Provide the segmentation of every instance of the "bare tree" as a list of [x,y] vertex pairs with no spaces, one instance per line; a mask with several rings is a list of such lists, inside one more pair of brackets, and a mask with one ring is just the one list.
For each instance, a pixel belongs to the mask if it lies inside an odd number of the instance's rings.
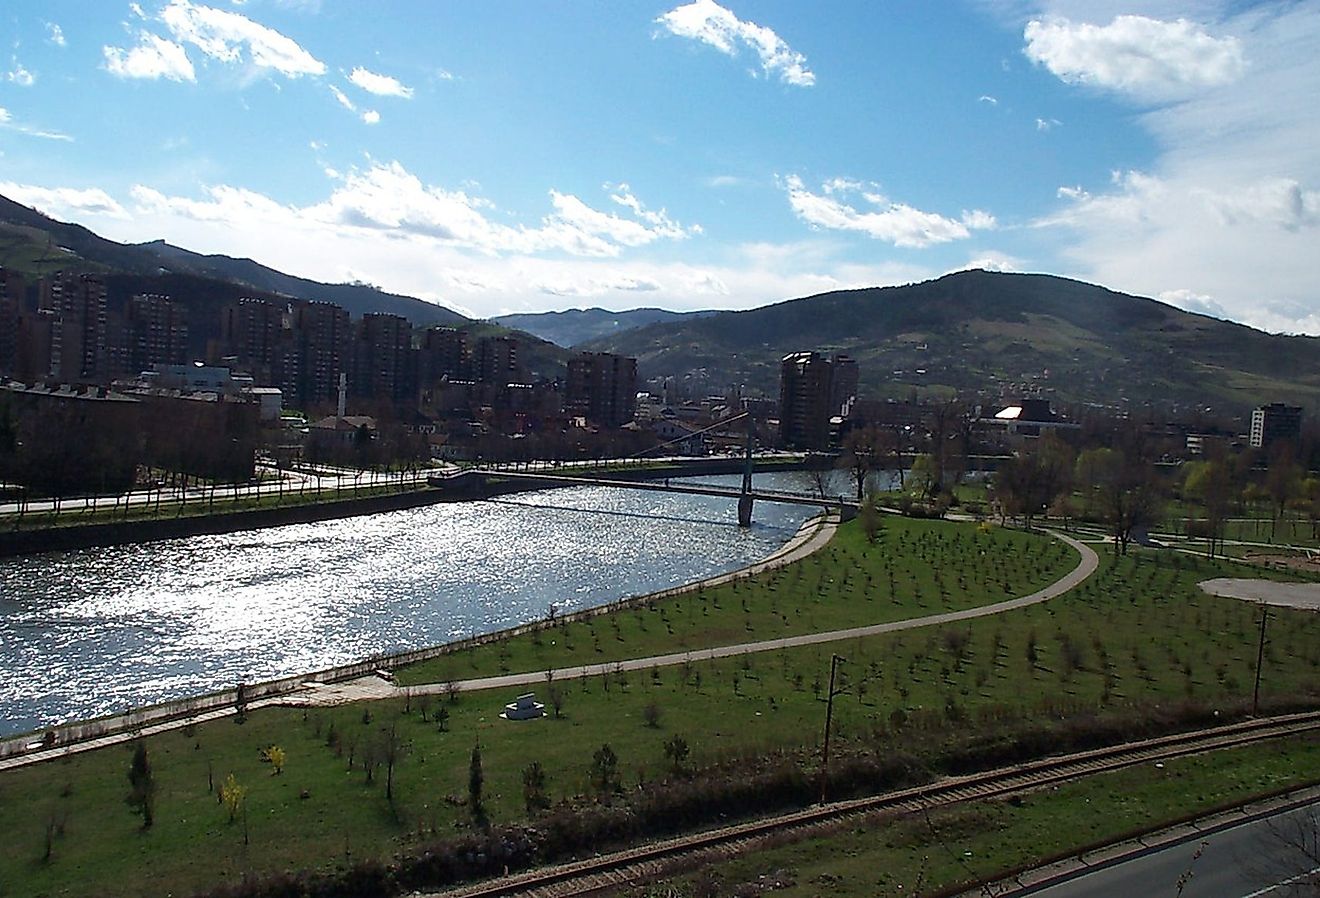
[[1071,490],[1071,475],[1073,467],[1072,449],[1052,435],[1047,435],[1039,440],[1034,446],[1003,462],[997,470],[993,481],[995,492],[1005,512],[1023,517],[1026,528],[1030,529],[1036,517],[1050,507],[1058,497]]
[[1134,533],[1156,521],[1162,500],[1152,463],[1144,455],[1139,437],[1128,432],[1125,447],[1095,449],[1083,454],[1086,472],[1092,482],[1081,485],[1089,494],[1100,516],[1108,525],[1114,541],[1115,554],[1125,554]]

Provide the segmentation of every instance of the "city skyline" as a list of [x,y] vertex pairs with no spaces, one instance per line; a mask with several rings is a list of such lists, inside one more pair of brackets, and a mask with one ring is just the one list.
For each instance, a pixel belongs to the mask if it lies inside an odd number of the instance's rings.
[[198,251],[244,256],[291,273],[327,281],[362,280],[479,316],[580,307],[749,308],[830,289],[911,282],[966,267],[1055,272],[1275,331],[1320,333],[1313,244],[1320,221],[1319,119],[1311,108],[1320,88],[1320,9],[1303,3],[979,1],[941,8],[727,2],[576,4],[548,9],[492,4],[359,7],[308,0],[83,4],[19,2],[2,19],[11,41],[0,63],[0,193],[122,241],[165,240]]

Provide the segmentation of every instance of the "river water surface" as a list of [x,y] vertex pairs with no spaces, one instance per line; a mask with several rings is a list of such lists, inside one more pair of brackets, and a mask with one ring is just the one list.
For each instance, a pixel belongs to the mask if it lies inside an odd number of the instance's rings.
[[[214,690],[354,662],[376,654],[428,646],[545,617],[551,605],[566,612],[711,576],[760,560],[786,542],[813,512],[810,507],[757,502],[753,528],[738,529],[733,500],[602,487],[573,487],[471,503],[443,504],[376,515],[222,535],[0,560],[0,736]],[[757,474],[757,488],[810,491],[805,474]],[[702,479],[736,486],[738,477]]]

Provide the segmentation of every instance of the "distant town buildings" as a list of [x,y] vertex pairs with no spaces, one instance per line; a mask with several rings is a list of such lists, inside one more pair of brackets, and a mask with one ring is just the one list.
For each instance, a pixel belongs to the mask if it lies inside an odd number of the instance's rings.
[[1301,436],[1302,408],[1295,406],[1291,406],[1281,403],[1271,403],[1254,409],[1251,416],[1249,444],[1252,448],[1267,450],[1280,442],[1289,442],[1296,446]]

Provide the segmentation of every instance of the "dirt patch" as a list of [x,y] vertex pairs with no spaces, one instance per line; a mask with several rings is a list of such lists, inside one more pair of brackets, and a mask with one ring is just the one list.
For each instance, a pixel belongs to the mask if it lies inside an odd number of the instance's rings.
[[1320,584],[1310,583],[1285,583],[1255,579],[1218,578],[1201,582],[1199,586],[1204,592],[1213,595],[1280,606],[1310,610],[1320,610]]
[[1243,556],[1244,560],[1254,564],[1311,572],[1320,572],[1320,558],[1306,555],[1288,555],[1257,553],[1249,553]]

